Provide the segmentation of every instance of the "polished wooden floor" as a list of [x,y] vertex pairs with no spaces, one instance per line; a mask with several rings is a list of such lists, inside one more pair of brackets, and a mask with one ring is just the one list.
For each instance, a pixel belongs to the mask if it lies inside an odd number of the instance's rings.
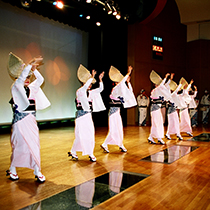
[[[104,127],[96,128],[96,137],[95,154],[97,158],[97,163],[90,162],[88,156],[83,156],[78,152],[79,160],[75,162],[66,156],[71,147],[74,139],[74,127],[68,127],[40,130],[41,156],[42,173],[46,176],[46,182],[42,184],[35,182],[33,171],[25,168],[18,168],[17,170],[20,180],[13,182],[5,176],[10,163],[10,157],[11,151],[10,147],[9,134],[0,134],[0,141],[0,209],[3,210],[16,210],[32,204],[98,176],[114,170],[120,170],[151,175],[142,181],[129,188],[94,208],[94,210],[100,210],[105,209],[116,210],[120,209],[131,210],[142,209],[146,210],[153,209],[159,209],[163,210],[168,209],[180,210],[185,209],[189,210],[210,209],[210,142],[189,141],[187,136],[183,134],[184,140],[182,141],[176,140],[174,135],[172,140],[168,140],[164,139],[167,145],[152,145],[147,142],[147,138],[149,134],[150,127],[128,126],[124,128],[124,144],[128,151],[127,153],[122,153],[116,145],[109,146],[110,154],[104,153],[100,148],[100,144],[104,142],[108,129]],[[176,161],[171,164],[156,163],[138,160],[174,145],[184,145],[199,146],[199,148]],[[210,133],[210,127],[200,127],[193,130],[194,136],[204,133]]]

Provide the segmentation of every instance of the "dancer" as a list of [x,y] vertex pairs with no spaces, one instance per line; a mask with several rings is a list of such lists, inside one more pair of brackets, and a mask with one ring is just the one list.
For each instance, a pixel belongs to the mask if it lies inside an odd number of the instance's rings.
[[[132,70],[132,66],[128,66],[128,72],[126,76],[124,78],[123,76],[119,71],[119,70],[112,66],[111,67],[109,72],[109,76],[112,81],[116,83],[116,85],[112,90],[111,94],[110,95],[111,103],[110,101],[109,118],[109,129],[108,134],[104,142],[101,146],[105,152],[109,153],[108,146],[109,145],[118,145],[122,152],[127,152],[127,149],[124,147],[123,142],[123,126],[122,119],[120,113],[120,107],[122,106],[125,108],[136,106],[137,104],[132,88],[130,81],[130,77]],[[127,81],[127,86],[126,84]]]
[[202,124],[208,124],[209,119],[210,103],[210,99],[209,92],[210,91],[206,90],[204,91],[204,95],[202,96],[200,104],[201,104],[202,118]]
[[165,101],[169,101],[171,100],[170,96],[171,97],[169,90],[164,85],[167,78],[170,74],[168,73],[166,74],[164,79],[162,80],[158,74],[153,70],[151,71],[150,77],[151,81],[155,84],[155,88],[151,91],[151,97],[150,95],[151,101],[151,125],[150,134],[148,138],[148,142],[152,144],[156,144],[156,143],[153,138],[157,138],[159,143],[161,144],[165,144],[165,143],[162,139],[164,136],[164,132],[163,117],[161,111],[161,105],[165,99]]
[[[35,178],[40,182],[45,182],[45,176],[41,173],[40,156],[40,148],[39,131],[36,120],[36,110],[44,109],[51,105],[50,103],[42,91],[40,87],[44,80],[42,76],[36,68],[42,62],[43,58],[41,57],[36,57],[25,66],[22,60],[12,53],[9,53],[9,60],[8,69],[11,77],[17,78],[11,88],[12,98],[10,101],[13,111],[12,131],[11,138],[11,145],[12,149],[11,162],[10,168],[7,173],[11,180],[17,180],[19,179],[18,175],[16,171],[16,167],[24,167],[34,169]],[[33,73],[36,78],[30,85],[30,78]]]
[[149,104],[149,98],[146,94],[145,90],[143,88],[140,92],[140,95],[138,95],[137,100],[139,112],[139,126],[146,126],[147,112],[147,111]]
[[180,104],[178,108],[179,108],[180,122],[180,132],[185,132],[190,136],[192,137],[193,136],[192,131],[191,122],[188,109],[188,104],[190,103],[191,99],[191,97],[189,95],[189,91],[193,82],[195,81],[191,80],[189,86],[188,84],[184,78],[181,78],[180,83],[182,84],[183,88],[183,89],[179,95],[179,98]]
[[197,120],[198,116],[198,109],[197,109],[199,102],[198,98],[196,98],[197,96],[198,90],[197,92],[197,88],[194,84],[194,91],[190,91],[190,94],[189,92],[191,99],[191,100],[188,107],[189,111],[189,113],[191,121],[191,125],[192,127],[196,127],[198,124]]
[[99,76],[99,88],[91,90],[90,89],[92,85],[91,83],[95,83],[96,81],[94,78],[96,74],[96,70],[92,70],[92,76],[90,73],[84,66],[80,65],[78,69],[78,79],[82,82],[82,86],[76,91],[76,108],[77,108],[75,124],[75,139],[72,147],[70,152],[67,154],[73,158],[71,159],[78,159],[76,152],[78,151],[82,152],[82,155],[89,155],[90,161],[95,162],[97,158],[93,155],[95,144],[95,131],[91,111],[96,112],[101,111],[106,109],[103,102],[100,94],[104,88],[102,79],[104,75],[103,71]]
[[168,120],[168,125],[166,134],[166,138],[170,140],[172,140],[171,139],[170,135],[175,134],[179,140],[183,140],[183,139],[180,133],[179,120],[179,116],[177,110],[177,108],[179,104],[179,98],[178,94],[177,94],[180,89],[182,85],[183,84],[179,84],[179,86],[173,81],[174,73],[172,73],[169,80],[166,84],[166,87],[170,90],[174,90],[172,94],[171,92],[171,101],[168,101],[168,110],[167,114]]

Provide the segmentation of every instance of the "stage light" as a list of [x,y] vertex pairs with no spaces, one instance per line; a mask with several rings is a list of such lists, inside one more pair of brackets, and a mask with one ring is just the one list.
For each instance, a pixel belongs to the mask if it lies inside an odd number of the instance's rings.
[[128,21],[129,17],[128,15],[125,15],[124,18],[125,21]]
[[117,15],[116,14],[116,19],[118,19],[118,21],[121,17],[121,15],[119,11]]
[[109,3],[107,2],[105,2],[105,7],[108,13],[108,14],[112,14],[112,9]]
[[91,0],[86,0],[86,3],[91,3],[93,1]]
[[79,17],[83,17],[83,14],[80,14]]
[[113,11],[113,15],[116,16],[117,15],[117,11],[115,7],[113,5],[112,7]]
[[26,8],[30,8],[31,4],[32,4],[32,0],[20,0],[22,6]]
[[55,1],[57,2],[53,2],[53,6],[54,5],[60,9],[62,9],[64,6],[63,2],[59,1]]
[[101,26],[101,23],[100,22],[96,22],[97,27],[98,26]]
[[90,19],[90,16],[86,16],[86,19]]

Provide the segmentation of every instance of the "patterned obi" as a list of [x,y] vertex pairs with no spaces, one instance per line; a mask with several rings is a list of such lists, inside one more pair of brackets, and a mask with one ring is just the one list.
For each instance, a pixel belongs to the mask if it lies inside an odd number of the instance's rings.
[[76,113],[76,118],[78,118],[84,116],[86,114],[91,113],[89,111],[85,111],[81,109],[82,110],[77,110]]
[[9,102],[11,104],[13,112],[13,117],[12,124],[13,124],[19,121],[31,113],[32,114],[36,117],[36,109],[35,100],[31,99],[29,99],[29,103],[30,103],[28,107],[22,112],[20,112],[17,110],[18,106],[14,103],[13,97]]
[[120,100],[117,100],[111,99],[110,103],[109,101],[109,106],[112,107],[122,107],[122,103],[124,103]]
[[120,110],[120,107],[110,107],[108,114],[108,116],[109,116],[115,113],[119,110]]
[[27,115],[31,114],[35,115],[33,116],[36,117],[36,112],[35,111],[33,112],[15,112],[13,113],[13,117],[12,124],[13,124],[21,120],[27,116]]
[[[78,102],[75,98],[76,109],[79,110],[83,110],[81,103],[82,102]],[[92,103],[93,102],[89,101],[89,105],[91,112],[93,110],[92,107]]]

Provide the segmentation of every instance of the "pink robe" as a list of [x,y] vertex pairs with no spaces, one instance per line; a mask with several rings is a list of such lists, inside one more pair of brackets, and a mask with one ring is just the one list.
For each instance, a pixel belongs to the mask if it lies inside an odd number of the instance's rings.
[[91,113],[90,112],[80,117],[76,118],[75,123],[75,138],[71,151],[74,152],[78,151],[82,152],[82,155],[93,155],[93,153],[95,145],[95,131]]
[[109,131],[106,138],[104,142],[104,145],[109,145],[107,144],[114,145],[118,145],[119,147],[123,146],[123,126],[122,119],[120,113],[120,107],[117,111],[109,116]]
[[13,124],[12,128],[11,143],[12,151],[11,162],[11,166],[18,167],[24,167],[32,169],[34,169],[35,165],[37,165],[40,169],[41,171],[40,160],[40,148],[39,135],[39,131],[37,126],[36,119],[33,114],[29,114],[21,120]]
[[102,111],[106,109],[100,94],[103,90],[103,84],[101,81],[99,84],[99,88],[94,89],[90,91],[89,96],[88,98],[87,95],[87,90],[91,83],[93,79],[94,78],[90,78],[84,85],[77,90],[76,95],[77,99],[76,97],[77,102],[81,104],[81,109],[77,111],[77,116],[75,120],[75,139],[72,147],[71,150],[72,153],[76,153],[77,151],[82,152],[82,155],[86,155],[93,156],[94,149],[95,145],[95,130],[92,118],[91,110],[89,105],[89,101],[93,102],[92,103],[93,112],[97,112]]
[[[29,104],[29,100],[26,95],[24,88],[24,82],[31,68],[31,65],[28,65],[22,72],[20,76],[13,85],[11,90],[13,99],[16,106],[16,112],[24,114],[29,114],[16,122],[12,126],[12,133],[10,141],[11,141],[12,152],[11,159],[11,166],[16,167],[24,167],[32,169],[37,165],[41,171],[40,160],[40,151],[39,130],[37,124],[36,119],[34,115],[35,111],[23,111]],[[44,80],[40,73],[35,69],[34,73],[36,80],[32,82],[29,86],[30,92],[29,98],[36,100],[36,109],[43,109],[49,106],[50,103],[40,88],[40,87]]]

